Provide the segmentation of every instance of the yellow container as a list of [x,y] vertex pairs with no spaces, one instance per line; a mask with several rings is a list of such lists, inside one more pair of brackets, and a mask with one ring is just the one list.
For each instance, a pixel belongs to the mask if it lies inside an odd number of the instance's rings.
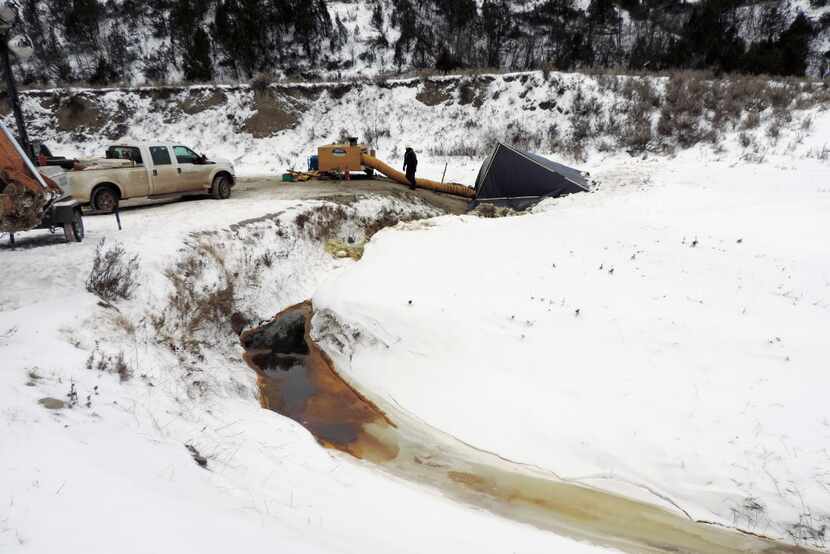
[[324,172],[346,171],[357,172],[366,170],[361,161],[361,157],[364,153],[373,155],[374,151],[370,150],[367,144],[346,144],[331,144],[318,147],[318,155],[319,171]]

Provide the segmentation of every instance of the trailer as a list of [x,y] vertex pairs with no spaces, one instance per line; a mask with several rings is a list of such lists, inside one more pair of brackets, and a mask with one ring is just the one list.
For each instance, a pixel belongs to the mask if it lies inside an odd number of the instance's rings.
[[[66,242],[81,242],[85,234],[81,204],[66,193],[66,177],[62,170],[55,166],[46,166],[39,171],[25,153],[6,125],[0,122],[0,233],[8,233],[10,243],[15,244],[15,233],[36,229],[47,229],[54,233],[62,229]],[[64,183],[63,189],[59,183]]]

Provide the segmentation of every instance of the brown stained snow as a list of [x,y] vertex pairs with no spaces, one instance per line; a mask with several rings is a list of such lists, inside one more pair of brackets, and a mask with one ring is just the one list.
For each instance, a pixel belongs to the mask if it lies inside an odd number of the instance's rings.
[[246,331],[239,337],[246,350],[245,361],[257,372],[262,406],[297,421],[310,431],[320,444],[377,464],[390,473],[407,480],[435,488],[453,499],[484,509],[501,516],[562,535],[632,553],[783,553],[810,552],[805,549],[695,521],[684,515],[648,503],[574,483],[564,481],[476,449],[402,415],[395,421],[351,386],[337,374],[330,358],[310,339],[309,332],[313,309],[309,301],[288,308],[260,327]]
[[262,405],[297,421],[307,428],[323,446],[347,452],[358,458],[381,462],[393,459],[398,455],[397,445],[392,441],[382,440],[376,436],[377,430],[392,427],[391,423],[385,415],[350,386],[334,372],[330,360],[307,336],[312,309],[308,302],[288,308],[276,316],[274,322],[285,321],[288,314],[301,314],[302,335],[307,348],[299,347],[289,333],[281,337],[265,339],[275,346],[269,350],[255,343],[263,327],[242,333],[241,340],[247,349],[245,356],[246,362],[257,371]]

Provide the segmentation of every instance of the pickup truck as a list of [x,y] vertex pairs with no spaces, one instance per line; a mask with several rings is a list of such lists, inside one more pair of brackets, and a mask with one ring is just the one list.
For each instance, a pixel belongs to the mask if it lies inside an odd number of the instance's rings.
[[219,160],[212,161],[183,145],[146,143],[148,144],[119,144],[108,147],[105,157],[74,161],[73,169],[67,172],[68,190],[72,197],[84,204],[90,204],[95,211],[110,212],[116,209],[120,201],[133,198],[158,198],[197,194],[211,194],[214,198],[223,199],[230,197],[235,181],[234,167],[230,162]]

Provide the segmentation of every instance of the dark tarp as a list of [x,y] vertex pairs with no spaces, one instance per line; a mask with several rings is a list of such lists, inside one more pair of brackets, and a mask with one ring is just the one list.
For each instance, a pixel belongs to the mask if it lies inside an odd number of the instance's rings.
[[523,209],[546,197],[557,197],[576,192],[589,191],[589,183],[586,175],[577,170],[549,160],[540,156],[515,149],[502,143],[498,143],[481,167],[475,184],[476,195],[471,208],[483,202]]

